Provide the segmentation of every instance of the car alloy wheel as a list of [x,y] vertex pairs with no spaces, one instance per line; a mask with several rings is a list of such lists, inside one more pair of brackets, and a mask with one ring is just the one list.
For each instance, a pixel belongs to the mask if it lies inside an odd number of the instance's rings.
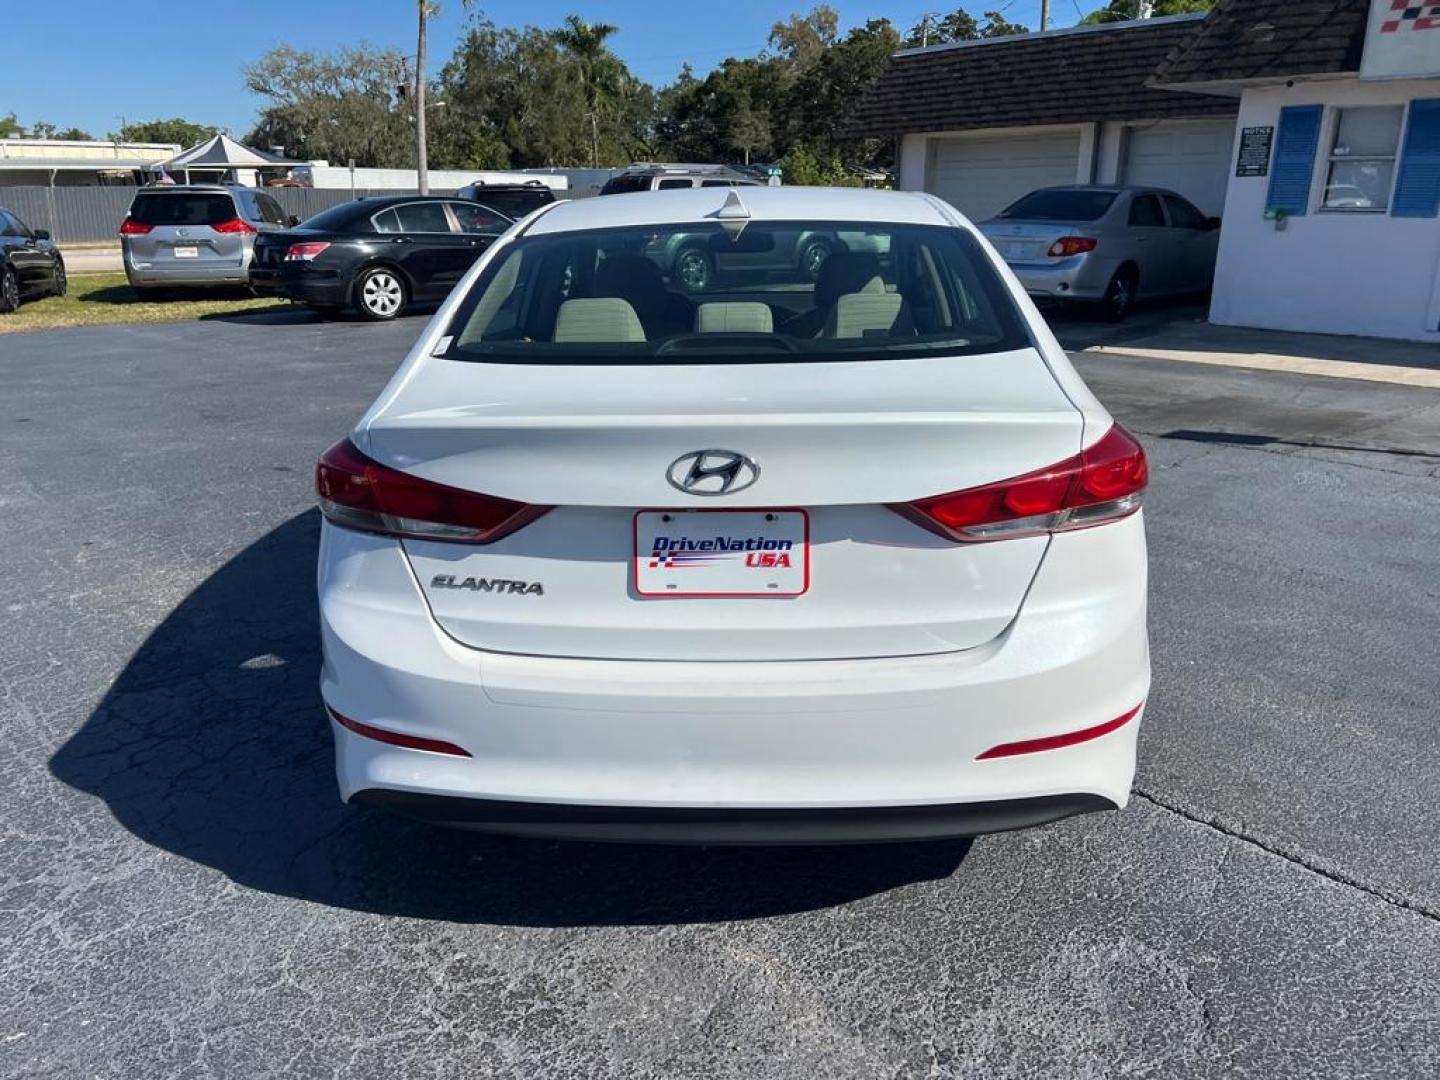
[[0,312],[13,312],[19,307],[19,290],[18,281],[13,268],[7,267],[0,274]]
[[362,276],[357,288],[360,310],[366,317],[376,320],[386,320],[395,318],[403,308],[405,297],[405,290],[402,282],[394,272],[386,269],[371,269]]
[[66,295],[68,288],[68,278],[64,263],[57,260],[54,272],[52,290],[54,296],[61,297]]
[[675,274],[683,288],[689,291],[701,291],[709,285],[712,273],[709,257],[705,252],[695,248],[686,248],[678,254],[675,261]]
[[1133,303],[1137,286],[1137,280],[1133,271],[1121,269],[1113,276],[1107,288],[1103,302],[1104,314],[1110,322],[1120,322],[1125,319]]
[[818,279],[821,268],[829,257],[831,253],[830,246],[820,241],[812,241],[803,249],[800,262],[802,272],[808,280],[813,281]]

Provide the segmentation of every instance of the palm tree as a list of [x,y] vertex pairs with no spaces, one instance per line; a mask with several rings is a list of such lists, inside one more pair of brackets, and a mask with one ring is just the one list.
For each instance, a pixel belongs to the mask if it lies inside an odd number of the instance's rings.
[[571,55],[576,65],[585,99],[587,119],[590,127],[591,167],[598,168],[598,129],[601,112],[609,110],[620,91],[621,64],[604,43],[619,30],[617,26],[602,23],[590,24],[573,14],[566,17],[564,26],[554,32],[555,38]]

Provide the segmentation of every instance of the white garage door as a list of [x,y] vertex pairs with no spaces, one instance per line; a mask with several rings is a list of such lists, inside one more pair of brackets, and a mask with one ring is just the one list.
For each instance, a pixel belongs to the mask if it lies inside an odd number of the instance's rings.
[[1077,131],[1059,133],[947,139],[937,142],[928,190],[950,203],[972,220],[979,221],[989,218],[1029,191],[1046,186],[1075,183],[1081,139]]
[[1233,120],[1218,121],[1166,121],[1129,128],[1124,176],[1127,183],[1168,188],[1182,194],[1207,214],[1220,216],[1224,205],[1235,125]]

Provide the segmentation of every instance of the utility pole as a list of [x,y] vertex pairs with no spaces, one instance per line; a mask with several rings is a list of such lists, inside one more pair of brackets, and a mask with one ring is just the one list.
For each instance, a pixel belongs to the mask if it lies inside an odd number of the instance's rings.
[[419,195],[429,194],[425,94],[426,85],[426,39],[428,0],[417,0],[418,18],[418,32],[414,87],[412,97],[416,132],[418,187]]
[[1048,29],[1050,18],[1050,0],[1041,0],[1040,5],[1040,16],[1039,25],[1042,32]]

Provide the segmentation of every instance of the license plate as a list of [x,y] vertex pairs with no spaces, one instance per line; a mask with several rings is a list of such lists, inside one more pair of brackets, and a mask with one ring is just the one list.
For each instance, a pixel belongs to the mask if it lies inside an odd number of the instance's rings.
[[1032,245],[1024,243],[1011,243],[1003,245],[1001,250],[1004,257],[1016,259],[1024,258],[1031,254],[1032,249]]
[[198,247],[194,246],[178,246],[173,249],[174,258],[193,258],[198,257]]
[[635,514],[634,584],[638,595],[650,597],[718,597],[799,596],[809,588],[808,514],[801,510],[758,510],[754,511],[643,511]]

